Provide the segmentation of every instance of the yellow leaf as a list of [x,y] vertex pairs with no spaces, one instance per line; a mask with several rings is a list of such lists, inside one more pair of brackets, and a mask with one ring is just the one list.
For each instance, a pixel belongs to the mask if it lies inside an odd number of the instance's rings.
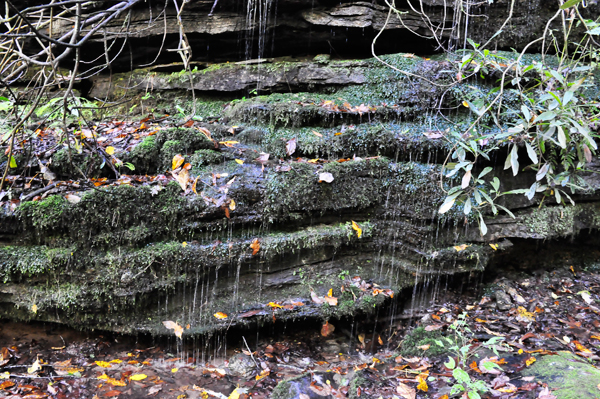
[[537,360],[536,358],[532,356],[533,357],[528,358],[526,361],[526,366],[530,366],[532,364]]
[[460,252],[464,250],[471,245],[463,244],[462,245],[454,246],[453,248],[458,252]]
[[118,359],[114,359],[109,362],[111,363],[118,364],[122,363],[122,360]]
[[130,380],[137,381],[143,380],[147,378],[147,375],[143,374],[135,374],[130,376]]
[[357,237],[360,238],[362,234],[362,230],[358,224],[356,222],[352,221],[352,227],[357,233]]
[[186,247],[188,245],[187,242],[182,242],[182,247]]
[[519,355],[523,353],[523,349],[519,349],[518,352]]
[[331,289],[329,290],[327,295],[329,296],[327,297],[332,297],[333,295],[333,290]]
[[219,142],[219,143],[228,147],[233,147],[234,144],[238,144],[240,142],[238,141],[223,141]]
[[273,302],[268,302],[270,303],[266,304],[272,308],[282,308],[284,307],[280,305]]
[[176,178],[182,189],[182,190],[186,191],[189,181],[189,171],[186,169],[182,169],[179,173],[175,175]]
[[229,205],[229,209],[232,211],[234,211],[236,207],[236,204],[234,200],[232,198],[231,201]]
[[178,369],[179,368],[172,368],[171,371],[173,373],[177,373]]
[[266,377],[270,374],[270,370],[262,370],[260,374],[255,376],[256,381],[257,381]]
[[237,388],[229,395],[228,399],[239,399],[240,397],[240,391],[239,393],[238,388]]
[[32,365],[32,366],[27,369],[27,372],[30,374],[34,373],[42,369],[39,359],[37,359]]
[[107,148],[106,146],[105,152],[109,155],[113,155],[115,151],[115,148],[112,146],[108,146]]
[[427,392],[428,390],[428,386],[425,379],[420,376],[417,376],[417,381],[419,381],[419,383],[417,387],[417,389],[423,391],[423,392]]
[[31,308],[31,310],[35,315],[37,312],[38,308],[36,304],[33,304]]
[[493,250],[497,250],[498,248],[498,244],[490,244],[492,243],[489,244],[490,246]]
[[224,319],[228,317],[228,315],[222,312],[218,312],[213,315],[213,316],[218,319]]
[[103,361],[96,361],[95,364],[99,366],[104,368],[108,368],[112,366],[111,365],[109,362]]
[[178,154],[174,156],[172,160],[172,169],[174,170],[181,166],[182,165],[184,161],[184,157],[180,154]]
[[177,337],[181,339],[182,338],[183,328],[175,322],[171,321],[163,321],[163,325],[168,329],[172,329]]
[[102,380],[106,380],[110,378],[109,376],[104,373],[98,377],[97,378],[97,379]]
[[236,162],[241,165],[242,163],[243,165],[244,161],[240,159],[235,159]]
[[468,102],[467,101],[463,101],[462,104],[463,106],[468,108],[469,106]]

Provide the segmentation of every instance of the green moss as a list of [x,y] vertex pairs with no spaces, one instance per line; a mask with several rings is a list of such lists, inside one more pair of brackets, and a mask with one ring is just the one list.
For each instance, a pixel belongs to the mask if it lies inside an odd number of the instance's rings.
[[598,396],[598,386],[600,383],[600,371],[591,364],[587,362],[583,359],[568,352],[562,351],[555,355],[547,355],[538,357],[536,362],[531,366],[522,371],[524,376],[535,376],[537,380],[547,384],[558,399],[570,399],[593,398]]
[[156,137],[153,135],[145,138],[128,153],[123,156],[122,160],[125,162],[130,162],[135,166],[137,173],[144,174],[154,174],[158,168],[158,159],[160,152],[160,148],[156,141]]
[[[427,331],[422,327],[417,327],[406,336],[402,342],[400,352],[404,357],[421,356],[438,356],[449,352],[450,344],[444,339],[439,331]],[[427,350],[420,349],[419,346],[423,346],[425,345],[430,345]]]

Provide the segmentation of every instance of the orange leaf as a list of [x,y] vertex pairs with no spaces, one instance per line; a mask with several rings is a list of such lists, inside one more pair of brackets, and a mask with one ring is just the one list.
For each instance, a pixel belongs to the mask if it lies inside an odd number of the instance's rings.
[[181,339],[182,338],[183,328],[175,322],[171,321],[163,321],[163,325],[168,329],[172,329],[177,337]]
[[321,335],[324,337],[326,337],[330,335],[335,330],[335,326],[334,326],[327,321],[326,322],[322,327],[321,330]]
[[12,381],[8,380],[6,381],[5,381],[1,384],[0,385],[0,389],[7,389],[12,387],[16,384]]
[[330,306],[337,306],[338,302],[338,299],[335,297],[331,297],[327,296],[323,298]]
[[228,317],[228,315],[222,312],[218,312],[213,315],[213,316],[218,319],[224,319]]
[[188,128],[193,126],[194,124],[194,120],[191,119],[189,120],[181,126]]
[[260,374],[255,376],[256,381],[260,380],[266,377],[270,374],[270,370],[266,369],[267,370],[262,370]]
[[184,160],[184,157],[180,154],[178,154],[174,156],[172,160],[172,169],[174,170],[176,169],[183,164]]
[[427,392],[428,390],[428,386],[425,379],[423,377],[419,376],[417,376],[417,381],[419,381],[419,385],[418,383],[417,389],[423,391],[423,392]]
[[254,256],[255,255],[259,252],[260,248],[260,243],[258,239],[258,238],[251,243],[250,247],[253,251],[252,255]]
[[330,297],[334,296],[333,295],[333,291],[331,288],[328,292],[327,296]]

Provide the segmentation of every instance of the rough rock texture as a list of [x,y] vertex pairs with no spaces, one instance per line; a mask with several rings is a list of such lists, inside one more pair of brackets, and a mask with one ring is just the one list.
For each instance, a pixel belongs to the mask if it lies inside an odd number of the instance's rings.
[[[383,2],[345,1],[341,2],[296,0],[247,0],[242,3],[230,0],[193,0],[183,5],[182,24],[191,47],[192,61],[213,62],[262,57],[327,53],[337,56],[368,56],[371,52],[371,43],[376,34],[385,26],[385,31],[376,45],[377,53],[389,53],[402,51],[428,54],[439,50],[439,43],[456,48],[463,48],[465,34],[478,43],[486,42],[503,24],[511,11],[511,1],[505,0],[478,3],[430,1],[397,4],[399,14],[392,13],[388,19],[388,6]],[[104,48],[103,40],[129,38],[124,48],[121,41],[111,47],[112,70],[123,70],[153,62],[166,63],[180,60],[178,53],[180,28],[172,5],[164,12],[164,1],[150,0],[137,5],[130,13],[124,13],[112,21],[106,29],[98,31],[84,49],[83,60],[93,61]],[[546,22],[557,11],[558,3],[540,0],[528,0],[515,3],[511,21],[487,48],[496,49],[522,49],[543,32]],[[61,36],[71,28],[72,22],[58,19],[53,26],[53,34]],[[585,19],[598,15],[599,9],[596,3],[590,2],[589,6],[582,10]],[[86,6],[89,14],[111,2],[99,1]],[[440,42],[433,39],[430,26],[435,29]],[[454,10],[455,4],[459,4],[463,13]],[[427,13],[421,16],[421,8]],[[529,51],[539,48],[533,45]],[[31,1],[22,4],[32,5]]]
[[[200,333],[240,325],[306,317],[331,318],[371,311],[394,292],[445,276],[480,271],[499,258],[520,256],[514,241],[557,240],[600,228],[598,160],[595,156],[583,177],[589,189],[574,193],[575,206],[558,205],[549,198],[541,208],[541,194],[528,201],[524,196],[507,197],[503,204],[515,213],[515,218],[485,214],[489,232],[482,238],[473,217],[466,218],[459,207],[442,216],[437,213],[445,194],[438,181],[442,165],[454,143],[450,131],[462,132],[477,116],[460,104],[479,88],[483,95],[491,90],[488,80],[467,82],[446,93],[430,82],[445,82],[457,64],[451,59],[426,60],[406,53],[386,56],[384,60],[404,71],[422,75],[429,80],[414,80],[373,60],[332,62],[323,56],[312,61],[217,65],[191,73],[197,92],[197,121],[192,125],[173,127],[174,122],[153,125],[157,131],[131,146],[116,144],[115,156],[134,165],[136,174],[166,174],[174,155],[181,154],[190,165],[197,194],[164,177],[149,184],[129,184],[96,188],[81,180],[77,201],[58,193],[14,207],[7,201],[0,216],[0,317],[54,321],[80,327],[129,332],[171,333],[161,323],[169,319],[187,327],[184,334]],[[139,69],[132,73],[96,79],[93,93],[112,101],[127,95],[145,115],[149,112],[175,114],[192,110],[188,74]],[[110,168],[104,168],[96,150],[75,154],[71,164],[66,147],[59,142],[54,150],[38,155],[62,180],[79,180],[77,168],[93,178],[115,178]],[[505,147],[494,155],[499,161],[477,165],[476,170],[490,164],[505,190],[530,186],[535,174],[523,171],[516,180],[504,170]],[[36,165],[23,165],[27,147],[14,154],[20,166],[10,172],[17,175]],[[246,97],[240,92],[257,84],[265,95]],[[443,116],[431,111],[439,105],[456,110]],[[323,298],[331,288],[338,304],[330,305]],[[16,184],[11,194],[17,199],[25,187]],[[352,226],[353,221],[362,228],[360,237]],[[293,154],[288,154],[291,139],[296,145]],[[81,139],[93,149],[94,139]],[[227,318],[214,317],[217,312],[227,313]]]

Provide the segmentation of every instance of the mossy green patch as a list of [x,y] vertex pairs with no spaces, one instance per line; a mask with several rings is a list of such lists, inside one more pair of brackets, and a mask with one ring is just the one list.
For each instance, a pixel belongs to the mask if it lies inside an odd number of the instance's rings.
[[537,381],[547,384],[551,389],[552,394],[559,399],[570,399],[593,398],[598,397],[598,387],[600,384],[600,371],[595,367],[583,358],[576,356],[571,353],[562,351],[554,355],[546,355],[538,357],[536,362],[521,373],[525,376],[535,376]]
[[[417,327],[405,336],[401,346],[400,352],[404,357],[421,356],[438,356],[449,352],[451,345],[444,339],[439,331],[427,331],[422,327]],[[423,349],[424,347],[428,349]]]

